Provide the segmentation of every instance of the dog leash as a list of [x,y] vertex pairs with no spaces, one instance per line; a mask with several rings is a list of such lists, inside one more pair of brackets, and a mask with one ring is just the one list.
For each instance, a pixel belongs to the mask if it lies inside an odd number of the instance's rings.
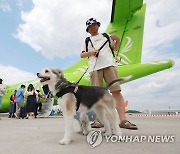
[[88,69],[88,66],[87,68],[83,74],[80,78],[76,83],[77,86],[81,80],[86,73]]
[[76,93],[78,89],[78,85],[81,80],[86,73],[87,73],[88,67],[87,68],[80,78],[75,84],[74,94],[75,93]]

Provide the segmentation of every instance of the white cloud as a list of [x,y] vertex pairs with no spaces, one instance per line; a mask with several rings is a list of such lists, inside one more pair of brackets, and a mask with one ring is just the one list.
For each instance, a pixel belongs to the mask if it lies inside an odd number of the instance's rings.
[[[74,54],[79,55],[81,44],[86,34],[85,29],[85,23],[87,19],[91,17],[95,17],[100,20],[101,20],[102,24],[102,29],[105,29],[110,19],[111,1],[107,0],[106,1],[86,0],[87,1],[82,0],[76,1],[78,0],[55,0],[51,1],[47,0],[33,0],[34,8],[29,12],[21,12],[21,17],[24,23],[19,25],[16,36],[19,40],[27,44],[37,51],[42,53],[45,57],[52,58],[56,56],[64,58],[64,57],[74,55]],[[106,14],[106,16],[103,15]]]
[[11,12],[11,7],[10,6],[6,1],[2,0],[0,3],[0,10],[1,8],[3,12],[9,12],[7,13]]
[[7,85],[18,83],[26,81],[35,79],[36,77],[35,75],[29,72],[21,70],[12,66],[8,66],[0,65],[0,78],[4,79],[3,80],[3,83]]
[[[21,17],[24,23],[19,25],[17,32],[15,36],[21,41],[27,44],[37,51],[42,53],[45,56],[49,58],[59,57],[63,57],[74,55],[78,55],[81,47],[81,43],[86,35],[85,28],[85,21],[91,17],[95,17],[102,22],[101,30],[104,31],[106,27],[109,22],[111,13],[111,0],[102,0],[98,1],[94,0],[53,0],[53,2],[46,0],[33,0],[34,8],[29,12],[21,12]],[[144,38],[143,51],[144,49],[143,55],[148,54],[157,49],[160,45],[162,49],[168,48],[172,46],[172,42],[180,38],[180,11],[178,7],[180,3],[179,0],[169,0],[165,1],[161,0],[157,1],[151,1],[145,0],[145,3],[147,3]],[[147,55],[143,61],[148,60]]]
[[[180,11],[178,7],[180,6],[180,1],[178,0],[168,0],[164,1],[162,0],[154,1],[150,1],[146,0],[147,6],[146,11],[145,26],[144,35],[143,50],[143,54],[144,58],[143,61],[148,61],[152,59],[157,59],[157,58],[162,55],[157,56],[159,52],[159,51],[164,50],[169,48],[173,46],[173,41],[176,40],[180,39]],[[153,57],[152,53],[153,54],[155,55]]]

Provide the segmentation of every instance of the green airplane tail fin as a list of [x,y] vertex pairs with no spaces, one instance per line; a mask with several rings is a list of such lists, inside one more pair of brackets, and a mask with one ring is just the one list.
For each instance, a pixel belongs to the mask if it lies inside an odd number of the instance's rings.
[[142,47],[143,39],[144,24],[145,14],[146,5],[144,4],[143,6],[143,0],[113,0],[112,11],[111,17],[111,21],[106,31],[110,34],[115,34],[119,36],[120,38],[120,46],[116,56],[118,56],[120,60],[120,64],[123,65],[139,63],[141,62]]
[[111,23],[116,22],[122,22],[132,17],[135,12],[140,9],[141,9],[141,8],[143,4],[143,0],[113,0],[112,8],[111,19]]

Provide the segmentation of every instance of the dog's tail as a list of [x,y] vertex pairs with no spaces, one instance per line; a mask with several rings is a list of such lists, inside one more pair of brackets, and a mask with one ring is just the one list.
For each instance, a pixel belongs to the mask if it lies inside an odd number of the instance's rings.
[[114,80],[108,84],[108,85],[104,88],[108,90],[109,89],[117,82],[124,81],[128,80],[132,78],[132,75],[130,75],[126,77],[122,77],[118,79]]

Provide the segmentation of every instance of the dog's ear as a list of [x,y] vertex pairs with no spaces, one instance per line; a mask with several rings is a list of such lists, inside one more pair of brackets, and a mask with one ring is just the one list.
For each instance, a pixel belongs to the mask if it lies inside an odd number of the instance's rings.
[[61,69],[52,69],[52,72],[57,75],[57,77],[61,79],[64,78],[64,75]]

